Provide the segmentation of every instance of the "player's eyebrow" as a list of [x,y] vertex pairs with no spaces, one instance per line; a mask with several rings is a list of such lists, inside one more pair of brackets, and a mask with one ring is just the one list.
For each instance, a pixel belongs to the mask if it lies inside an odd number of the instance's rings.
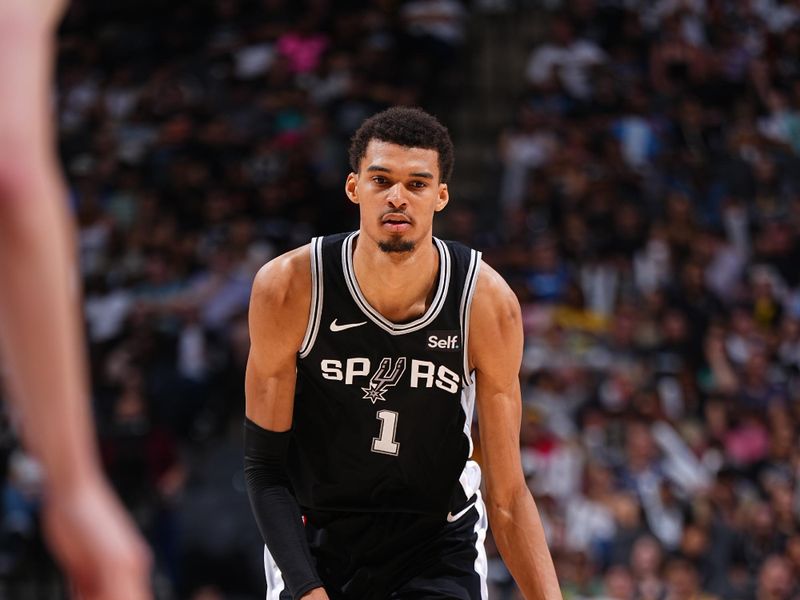
[[[392,173],[391,169],[383,166],[377,165],[371,165],[366,169],[368,173],[369,172],[379,172]],[[420,178],[431,179],[435,179],[432,173],[422,171],[424,172],[414,172],[410,173],[410,176]]]

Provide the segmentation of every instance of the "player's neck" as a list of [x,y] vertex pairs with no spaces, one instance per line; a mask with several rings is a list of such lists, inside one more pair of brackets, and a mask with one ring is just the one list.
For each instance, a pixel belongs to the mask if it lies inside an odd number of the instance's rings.
[[375,242],[359,235],[354,252],[353,261],[355,274],[359,287],[369,304],[389,320],[395,322],[405,322],[418,317],[425,312],[435,292],[439,265],[439,254],[431,240],[419,242],[412,251],[400,253],[382,251]]

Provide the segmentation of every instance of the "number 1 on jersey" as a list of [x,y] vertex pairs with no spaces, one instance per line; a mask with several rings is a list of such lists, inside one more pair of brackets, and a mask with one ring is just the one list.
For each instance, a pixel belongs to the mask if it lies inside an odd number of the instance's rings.
[[390,410],[382,409],[377,412],[376,416],[381,422],[379,436],[372,439],[372,450],[373,452],[397,456],[399,451],[399,443],[395,441],[397,422],[399,417],[398,413]]

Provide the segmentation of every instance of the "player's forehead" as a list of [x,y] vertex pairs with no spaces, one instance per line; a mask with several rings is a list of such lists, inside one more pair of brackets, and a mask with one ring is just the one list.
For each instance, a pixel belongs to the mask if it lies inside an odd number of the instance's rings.
[[429,173],[437,182],[440,176],[438,150],[426,148],[409,147],[373,138],[368,144],[360,165],[360,172],[383,171],[388,172],[399,176],[417,173]]

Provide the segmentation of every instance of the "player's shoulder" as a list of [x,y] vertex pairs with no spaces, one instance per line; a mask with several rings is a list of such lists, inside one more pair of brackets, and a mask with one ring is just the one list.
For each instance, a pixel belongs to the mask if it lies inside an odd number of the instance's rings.
[[496,318],[502,317],[516,319],[520,312],[519,301],[510,286],[498,272],[482,260],[472,303],[472,314],[478,316],[486,316]]
[[275,257],[261,267],[254,278],[252,296],[254,301],[272,304],[276,303],[281,304],[294,300],[298,300],[310,293],[311,281],[311,270],[310,243]]
[[486,263],[482,261],[470,312],[470,366],[483,372],[495,370],[518,369],[523,340],[521,311],[519,301],[511,288],[501,275]]

